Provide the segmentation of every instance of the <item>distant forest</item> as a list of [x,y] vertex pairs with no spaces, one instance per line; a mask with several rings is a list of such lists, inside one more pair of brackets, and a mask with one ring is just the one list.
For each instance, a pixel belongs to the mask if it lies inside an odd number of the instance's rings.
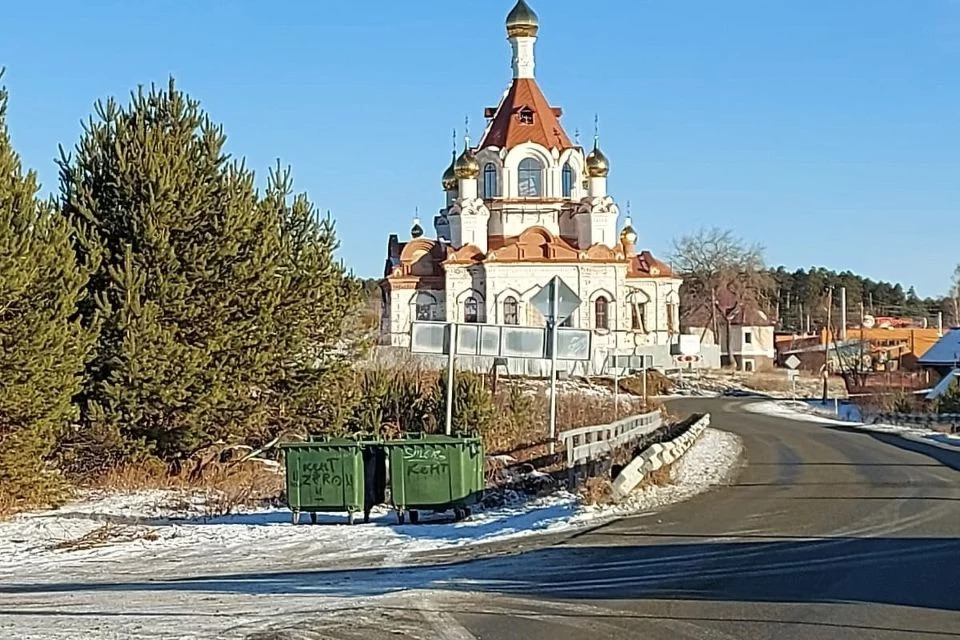
[[847,291],[847,319],[851,322],[859,322],[860,304],[863,303],[865,313],[874,316],[894,316],[919,319],[926,318],[931,326],[936,326],[938,312],[944,313],[944,323],[955,324],[953,303],[949,298],[920,298],[912,286],[905,290],[901,284],[874,280],[860,276],[849,271],[838,272],[822,268],[800,269],[791,272],[782,267],[767,271],[774,282],[775,291],[771,291],[770,311],[782,320],[782,328],[798,330],[806,326],[806,315],[810,315],[811,325],[815,328],[826,325],[828,292],[831,287],[834,291],[833,312],[835,319],[840,311],[840,289],[845,286]]

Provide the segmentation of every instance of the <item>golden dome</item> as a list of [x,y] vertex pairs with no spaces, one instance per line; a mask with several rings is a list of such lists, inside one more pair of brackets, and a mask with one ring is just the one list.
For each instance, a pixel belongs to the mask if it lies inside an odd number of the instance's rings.
[[473,152],[466,143],[464,150],[455,163],[454,168],[455,175],[457,179],[475,179],[479,176],[480,170],[480,166]]
[[627,223],[620,235],[621,242],[625,245],[630,246],[635,246],[638,236],[636,232],[633,228],[628,218]]
[[507,16],[506,23],[507,32],[509,37],[533,37],[537,35],[539,28],[539,21],[537,15],[527,4],[524,0],[518,0],[516,5]]
[[456,159],[456,152],[454,150],[450,164],[444,172],[442,179],[442,183],[444,191],[456,191],[458,186],[457,183],[457,176],[455,171]]
[[598,141],[595,141],[594,147],[590,154],[586,157],[586,164],[588,176],[596,178],[599,177],[606,178],[609,173],[609,164],[608,160],[599,147]]

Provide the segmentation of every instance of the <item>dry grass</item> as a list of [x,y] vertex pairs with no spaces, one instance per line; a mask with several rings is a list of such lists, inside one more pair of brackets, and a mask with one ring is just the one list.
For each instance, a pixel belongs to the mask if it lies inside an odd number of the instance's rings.
[[0,520],[4,519],[14,514],[18,510],[16,500],[11,496],[0,490]]
[[672,483],[672,465],[666,465],[654,471],[646,473],[639,486],[641,488],[655,486],[661,487],[669,485]]
[[[483,434],[485,449],[492,455],[508,453],[519,460],[529,460],[548,452],[547,441],[549,434],[549,401],[544,389],[515,384],[499,391],[495,398],[495,417]],[[614,421],[614,400],[612,396],[599,396],[580,393],[566,393],[558,395],[557,408],[557,427],[559,432],[583,427],[607,424]],[[632,401],[620,398],[617,415],[621,418],[659,408],[659,403],[650,401],[646,407],[639,399]]]
[[597,477],[592,477],[587,479],[580,491],[583,502],[590,505],[605,504],[610,502],[612,498],[612,486],[610,481],[605,478]]
[[130,542],[138,540],[154,541],[160,538],[154,530],[145,530],[127,526],[120,526],[112,524],[105,524],[76,539],[64,540],[48,546],[46,550],[77,551],[101,547],[119,543]]
[[204,516],[226,516],[241,507],[262,505],[277,500],[284,489],[284,475],[258,461],[239,463],[213,463],[206,465],[200,474],[171,472],[166,465],[155,459],[145,462],[112,470],[85,483],[85,488],[121,493],[149,490],[166,490],[172,492],[171,500],[167,507],[177,510],[186,511],[197,506],[190,496],[203,495]]
[[782,372],[778,373],[769,373],[759,372],[754,374],[742,381],[743,385],[750,389],[762,392],[771,392],[786,393],[790,392],[793,387],[792,383],[786,378],[786,373]]

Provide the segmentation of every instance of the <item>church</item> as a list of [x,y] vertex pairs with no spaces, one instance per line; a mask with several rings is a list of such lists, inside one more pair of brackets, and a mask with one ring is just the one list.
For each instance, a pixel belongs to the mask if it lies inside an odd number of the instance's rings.
[[456,150],[441,180],[446,202],[433,221],[435,237],[427,238],[419,220],[415,220],[408,241],[390,235],[383,281],[380,344],[397,347],[409,347],[411,323],[418,320],[509,325],[544,326],[545,320],[529,301],[555,275],[563,279],[579,296],[583,304],[564,325],[592,331],[592,373],[600,370],[607,355],[652,355],[656,366],[669,366],[671,343],[678,341],[680,280],[665,263],[637,247],[638,237],[628,214],[620,227],[621,208],[607,190],[611,166],[596,137],[589,153],[569,137],[561,122],[562,110],[549,103],[535,79],[535,47],[540,29],[539,18],[524,0],[519,0],[506,19],[506,32],[512,51],[513,78],[497,106],[484,109],[486,127],[476,146],[467,137],[459,154]]

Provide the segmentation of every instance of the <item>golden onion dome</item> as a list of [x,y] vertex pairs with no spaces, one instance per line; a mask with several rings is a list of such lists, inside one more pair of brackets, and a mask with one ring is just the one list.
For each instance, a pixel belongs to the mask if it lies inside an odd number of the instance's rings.
[[506,23],[507,32],[509,37],[535,37],[539,29],[539,20],[537,15],[527,4],[524,0],[518,0],[516,5],[507,16]]
[[609,163],[607,158],[600,149],[598,142],[595,142],[594,148],[586,158],[586,165],[588,176],[597,178],[600,177],[605,178],[609,175]]
[[412,228],[411,229],[411,237],[414,239],[420,238],[424,235],[424,231],[421,225],[418,217],[414,219]]
[[458,187],[457,182],[457,177],[455,169],[456,161],[456,152],[454,151],[452,155],[451,162],[443,174],[442,183],[444,191],[456,191]]
[[476,179],[480,173],[480,166],[473,151],[465,144],[464,152],[457,158],[454,167],[455,175],[457,179]]
[[625,222],[625,226],[620,235],[621,242],[625,245],[630,246],[635,246],[638,236],[632,225],[630,218],[627,218]]

